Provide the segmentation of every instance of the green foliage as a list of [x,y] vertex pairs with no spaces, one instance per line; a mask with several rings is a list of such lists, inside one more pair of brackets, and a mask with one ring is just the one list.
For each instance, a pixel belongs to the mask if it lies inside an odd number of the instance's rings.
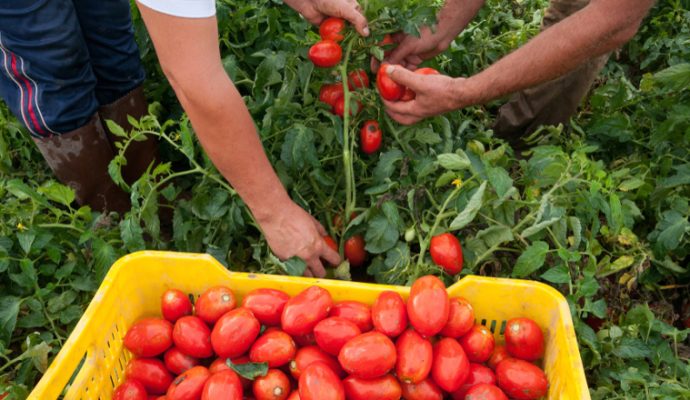
[[[427,249],[432,236],[449,230],[461,239],[466,263],[462,273],[533,279],[548,282],[568,296],[593,398],[685,398],[690,389],[686,331],[676,329],[683,300],[688,298],[690,239],[690,10],[682,1],[659,2],[637,36],[609,63],[590,98],[569,127],[545,127],[531,137],[533,148],[521,159],[489,130],[499,102],[432,118],[410,127],[400,126],[386,116],[374,88],[346,94],[364,105],[362,113],[342,121],[317,100],[321,84],[341,80],[348,69],[369,68],[370,55],[383,54],[377,44],[385,34],[402,29],[413,34],[421,24],[431,22],[439,1],[367,1],[366,9],[373,35],[365,40],[350,32],[345,40],[346,58],[338,70],[315,69],[305,54],[317,37],[314,29],[278,1],[218,1],[219,33],[223,65],[243,96],[255,121],[268,156],[293,199],[320,220],[338,242],[358,233],[364,236],[370,257],[366,271],[351,270],[347,261],[329,271],[329,277],[405,285],[429,272],[453,281],[432,263]],[[301,276],[306,264],[295,258],[283,262],[273,256],[246,206],[207,158],[155,60],[152,45],[134,7],[135,30],[149,75],[146,89],[153,104],[131,134],[123,131],[120,153],[146,133],[161,138],[164,162],[127,188],[120,175],[123,156],[111,162],[110,175],[131,192],[133,209],[125,215],[99,215],[86,208],[74,208],[72,190],[54,181],[32,141],[4,106],[0,106],[0,335],[0,394],[7,388],[15,398],[24,398],[63,343],[113,262],[126,253],[144,248],[209,253],[230,269]],[[477,72],[537,34],[546,0],[507,2],[489,0],[478,16],[444,54],[426,63],[452,76],[466,76]],[[365,119],[378,119],[385,134],[381,153],[365,157],[357,147],[358,128]],[[333,225],[333,216],[353,213],[358,216],[341,228]],[[585,321],[606,320],[597,333]],[[248,373],[261,375],[261,365],[252,365]]]

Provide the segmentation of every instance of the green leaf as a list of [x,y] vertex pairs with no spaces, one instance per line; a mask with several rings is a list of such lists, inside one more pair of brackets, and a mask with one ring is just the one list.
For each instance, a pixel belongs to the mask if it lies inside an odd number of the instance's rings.
[[519,257],[513,270],[512,276],[518,278],[523,278],[539,270],[543,265],[545,261],[546,255],[548,252],[549,248],[548,244],[542,241],[536,241],[529,246]]
[[101,239],[97,239],[93,241],[94,259],[94,267],[95,273],[99,280],[102,280],[111,266],[117,259],[118,257],[112,245]]
[[399,224],[400,226],[400,217],[396,211],[389,210],[386,212],[378,214],[370,220],[364,239],[366,243],[366,250],[373,254],[380,254],[386,252],[396,244],[400,235]]
[[38,189],[38,190],[51,200],[59,203],[63,205],[67,206],[71,205],[75,198],[75,193],[70,187],[66,186],[54,181],[50,181]]
[[318,167],[319,163],[316,149],[314,141],[314,134],[312,130],[301,124],[295,124],[286,134],[281,150],[281,160],[293,171],[301,170],[308,167]]
[[529,237],[537,233],[561,220],[561,217],[555,217],[544,221],[539,222],[523,230],[520,235],[524,238]]
[[635,259],[633,256],[623,255],[618,258],[613,262],[604,266],[596,275],[600,278],[605,277],[620,271],[629,267],[634,263]]
[[613,349],[613,353],[617,356],[624,359],[642,359],[651,356],[651,351],[649,347],[642,341],[635,338],[625,337],[622,338],[620,343],[617,347]]
[[690,89],[690,63],[680,63],[667,68],[659,72],[655,73],[653,77],[654,81],[658,82],[670,89],[680,91]]
[[587,277],[582,280],[579,291],[582,296],[589,297],[594,296],[597,292],[600,286],[596,279],[593,277]]
[[57,313],[73,303],[77,298],[77,293],[71,290],[67,290],[59,295],[51,298],[47,304],[47,309],[49,313],[53,314],[57,314]]
[[254,363],[250,362],[242,364],[234,364],[229,357],[226,361],[226,365],[236,372],[238,374],[248,380],[253,380],[258,377],[262,377],[266,375],[268,371],[268,362]]
[[442,142],[441,136],[437,133],[433,131],[430,127],[420,129],[415,132],[414,140],[423,144],[433,145]]
[[109,119],[105,120],[107,127],[110,132],[111,133],[116,136],[125,138],[128,136],[127,134],[122,127],[113,121],[113,120]]
[[548,270],[541,275],[541,278],[549,282],[556,284],[561,284],[570,283],[571,279],[567,266],[565,264],[561,264]]
[[120,222],[119,226],[120,228],[120,234],[126,248],[131,252],[143,250],[145,247],[143,236],[143,231],[138,222],[134,220],[133,215]]
[[32,245],[36,237],[35,233],[30,231],[26,232],[20,232],[16,234],[19,244],[26,256],[30,253]]
[[461,229],[473,221],[482,205],[483,197],[487,184],[485,180],[471,197],[466,206],[451,223],[449,229],[452,230],[456,230]]
[[503,197],[513,186],[513,181],[508,173],[505,169],[498,167],[494,167],[487,169],[487,176],[490,183],[493,187],[499,197]]
[[403,160],[403,154],[400,150],[396,149],[392,149],[382,154],[373,172],[375,182],[380,183],[384,182],[386,179],[390,178],[395,170],[395,163]]
[[468,157],[462,150],[458,150],[458,153],[450,153],[442,154],[438,155],[437,160],[439,164],[444,168],[450,170],[458,171],[459,170],[464,170],[470,167],[471,163]]
[[483,241],[487,248],[499,245],[503,243],[512,241],[514,238],[512,231],[509,227],[501,225],[495,225],[480,231],[476,233],[476,238]]
[[2,342],[8,346],[17,321],[17,317],[20,309],[21,299],[13,296],[0,297],[0,342]]
[[303,276],[307,266],[304,260],[298,257],[294,256],[284,261],[279,263],[281,267],[288,275],[293,276]]
[[608,222],[613,231],[616,235],[624,225],[622,207],[619,197],[615,193],[610,196],[609,200],[610,214],[608,220]]
[[631,178],[626,180],[621,183],[618,188],[622,191],[626,192],[637,189],[643,185],[644,185],[645,181],[638,177],[633,177]]

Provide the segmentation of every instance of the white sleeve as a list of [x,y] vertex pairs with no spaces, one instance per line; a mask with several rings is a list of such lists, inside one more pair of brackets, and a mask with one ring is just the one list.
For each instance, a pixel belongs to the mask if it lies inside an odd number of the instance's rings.
[[140,3],[156,11],[178,17],[195,18],[204,18],[213,16],[216,12],[215,0],[136,0]]

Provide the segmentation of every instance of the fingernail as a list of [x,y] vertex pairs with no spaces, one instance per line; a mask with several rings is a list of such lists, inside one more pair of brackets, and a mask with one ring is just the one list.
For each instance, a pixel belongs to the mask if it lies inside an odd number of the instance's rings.
[[392,74],[395,68],[394,66],[390,65],[386,68],[386,73],[388,74]]
[[365,36],[369,36],[370,32],[369,28],[367,27],[366,26],[363,30],[363,32]]

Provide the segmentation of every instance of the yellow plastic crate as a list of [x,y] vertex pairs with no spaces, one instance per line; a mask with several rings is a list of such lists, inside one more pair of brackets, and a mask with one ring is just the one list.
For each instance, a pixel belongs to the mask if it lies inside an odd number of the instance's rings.
[[[113,389],[123,378],[123,372],[131,354],[123,348],[122,338],[133,323],[142,317],[160,315],[160,298],[165,289],[174,288],[197,295],[212,286],[223,284],[233,289],[239,299],[252,290],[258,288],[276,288],[294,296],[309,285],[318,285],[329,290],[335,301],[358,300],[371,305],[382,290],[394,290],[406,298],[410,288],[404,287],[329,280],[230,272],[209,255],[145,251],[123,257],[114,264],[89,306],[62,349],[28,398],[38,400],[58,399],[63,393],[65,399],[110,399]],[[517,317],[530,317],[545,330],[546,349],[544,365],[550,384],[548,400],[590,399],[568,305],[560,293],[547,285],[528,281],[468,276],[448,288],[449,296],[463,296],[473,304],[478,322],[490,327],[499,341],[506,319]],[[74,375],[72,384],[68,385]]]

